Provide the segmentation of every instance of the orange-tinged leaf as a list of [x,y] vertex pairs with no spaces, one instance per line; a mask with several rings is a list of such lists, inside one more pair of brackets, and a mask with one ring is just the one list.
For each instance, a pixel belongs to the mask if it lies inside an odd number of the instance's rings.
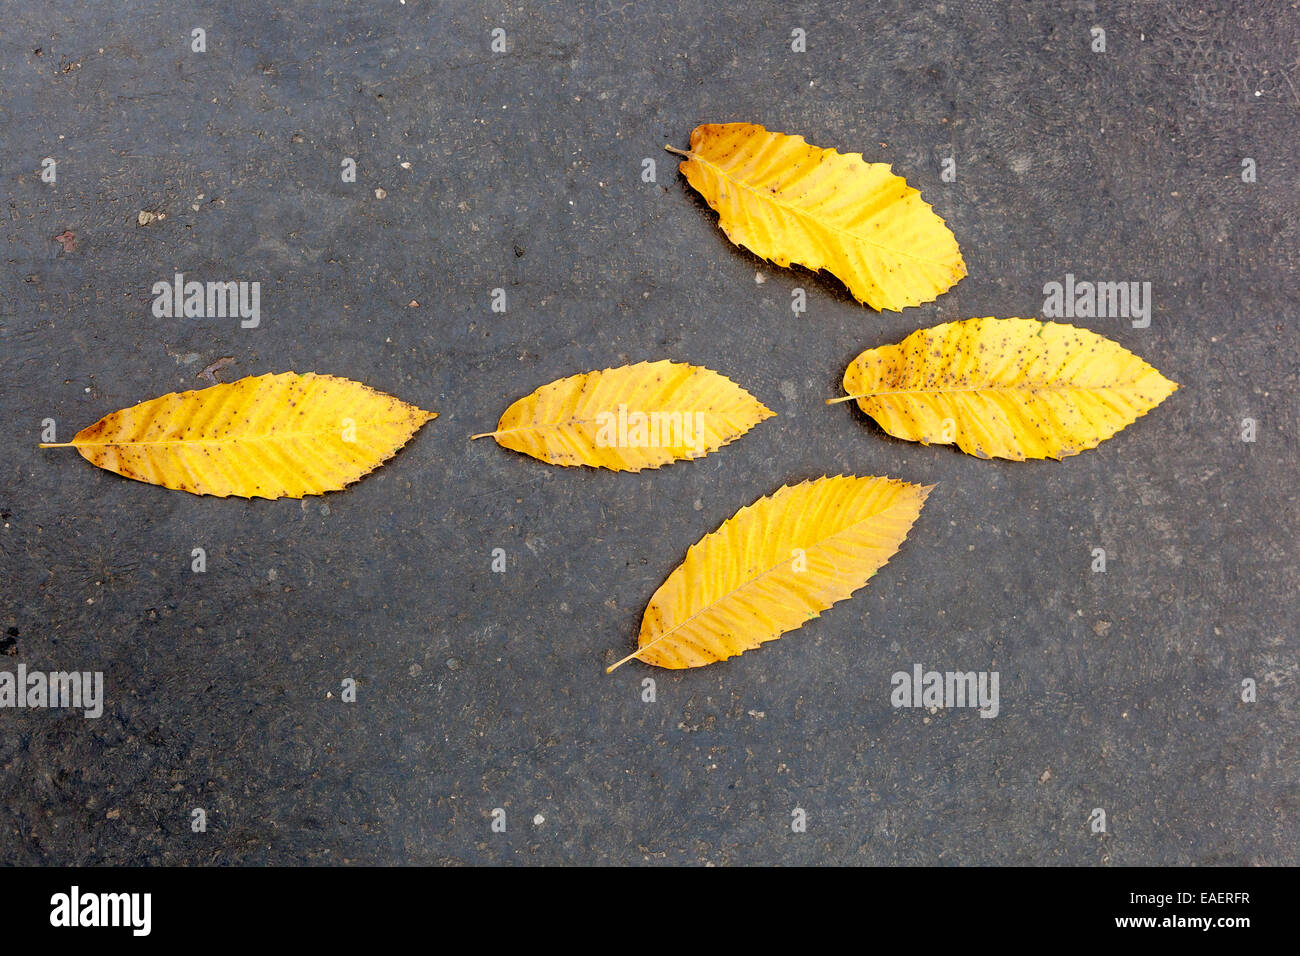
[[1017,460],[1065,457],[1096,446],[1160,403],[1179,386],[1116,343],[1091,331],[1066,324],[1016,318],[1002,319],[988,317],[947,323],[912,333],[899,344],[866,350],[849,365],[842,382],[848,399],[853,399],[892,436],[926,444],[956,444],[965,452],[983,458],[996,457]]
[[798,627],[862,587],[898,549],[918,515],[931,488],[880,477],[835,476],[789,485],[741,510],[689,549],[685,560],[653,595],[644,613],[637,651],[607,669],[611,670],[632,658],[670,669],[700,666],[741,654]]
[[512,404],[501,417],[496,431],[472,437],[494,437],[499,444],[550,463],[566,466],[586,465],[620,471],[635,471],[702,456],[735,439],[774,413],[734,382],[707,368],[668,361],[655,361],[575,375],[547,384]]
[[287,373],[253,376],[195,391],[168,394],[110,414],[78,433],[71,442],[41,447],[74,447],[94,465],[130,478],[196,494],[245,497],[292,498],[338,490],[368,474],[398,451],[424,423],[437,416],[354,381],[327,375]]
[[809,145],[802,136],[777,133],[749,123],[704,124],[692,131],[689,151],[669,150],[686,157],[679,169],[719,216],[719,224],[732,242],[784,267],[794,263],[837,276],[857,300],[878,309],[897,311],[936,299],[967,273],[955,236],[928,203],[886,164],[865,162],[860,153],[842,153]]

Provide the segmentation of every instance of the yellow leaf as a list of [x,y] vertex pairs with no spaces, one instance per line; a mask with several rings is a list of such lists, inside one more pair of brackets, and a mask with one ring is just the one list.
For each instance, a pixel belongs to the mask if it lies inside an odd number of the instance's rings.
[[550,463],[568,466],[585,465],[627,472],[659,467],[672,461],[698,458],[728,443],[774,413],[729,379],[707,368],[659,360],[586,373],[557,380],[514,402],[501,417],[496,431],[473,438],[492,436],[503,446]]
[[249,377],[199,390],[168,394],[112,413],[78,433],[71,442],[41,447],[75,447],[83,457],[100,467],[137,480],[198,494],[252,498],[301,497],[340,489],[366,475],[395,454],[433,414],[356,382],[334,376],[289,373]]
[[690,549],[685,560],[654,594],[644,613],[637,651],[610,667],[607,672],[632,659],[671,669],[697,667],[743,653],[802,625],[864,585],[897,551],[932,488],[879,477],[829,476],[786,487],[742,509]]
[[831,402],[854,400],[892,436],[926,444],[955,444],[970,455],[1018,460],[1065,457],[1096,446],[1160,403],[1179,386],[1118,344],[1088,330],[1064,324],[1025,319],[980,318],[943,324],[914,332],[898,344],[864,351],[848,366],[842,383],[848,396]]
[[784,267],[794,263],[816,270],[824,269],[840,279],[857,300],[880,310],[898,310],[934,300],[967,273],[954,235],[921,196],[886,164],[865,162],[859,153],[842,154],[810,145],[800,136],[769,132],[761,126],[743,123],[701,125],[692,132],[689,151],[669,150],[686,157],[679,169],[719,216],[719,224],[732,242]]

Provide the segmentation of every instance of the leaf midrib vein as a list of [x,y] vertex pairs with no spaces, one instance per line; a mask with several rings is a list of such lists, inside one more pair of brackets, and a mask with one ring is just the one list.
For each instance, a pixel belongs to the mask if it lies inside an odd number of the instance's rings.
[[957,392],[1023,392],[1083,390],[1088,391],[1117,390],[1137,386],[1134,381],[1112,384],[1096,385],[1062,384],[1032,385],[1017,386],[1013,385],[995,385],[956,387],[940,387],[920,389],[899,389],[856,394],[851,395],[852,398],[870,398],[882,396],[916,394],[927,395]]
[[[753,577],[744,581],[645,645],[638,648],[636,657],[640,657],[640,653],[659,643],[689,624],[735,594],[757,582],[769,574],[790,563],[790,558],[785,558]],[[847,534],[861,525],[878,518],[889,509],[885,508],[829,535],[820,541],[803,549],[805,552],[819,550],[836,537]]]
[[[200,445],[205,444],[227,444],[243,442],[271,442],[295,440],[305,438],[317,438],[334,433],[340,429],[330,428],[322,430],[302,431],[276,431],[260,434],[239,434],[217,438],[174,439],[138,441],[79,441],[74,438],[71,444],[77,447],[126,446]],[[390,421],[364,422],[356,422],[356,430],[362,431],[369,427],[405,424],[404,419]]]
[[[948,261],[920,256],[895,247],[876,242],[851,231],[819,219],[811,213],[797,206],[779,199],[772,193],[765,194],[756,187],[742,180],[736,179],[727,174],[721,167],[691,151],[690,156],[704,165],[714,170],[724,179],[750,192],[756,197],[782,208],[797,216],[807,219],[820,228],[849,237],[853,240],[897,256],[939,267],[950,266]],[[942,218],[934,215],[942,222]]]
[[[531,431],[549,428],[559,428],[583,425],[598,425],[597,419],[571,419],[558,422],[544,422],[517,426],[505,429],[499,429],[488,434],[495,435],[502,435],[519,431]],[[657,409],[640,414],[700,414],[712,417],[719,417],[734,414],[740,414],[746,411],[743,407],[732,410],[684,410],[680,411]],[[606,414],[617,414],[612,411]]]

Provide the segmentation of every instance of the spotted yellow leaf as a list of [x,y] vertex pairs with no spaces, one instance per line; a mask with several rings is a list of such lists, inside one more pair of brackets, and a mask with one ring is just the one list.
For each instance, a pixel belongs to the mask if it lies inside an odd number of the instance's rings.
[[685,157],[679,169],[719,216],[719,225],[732,242],[784,267],[792,263],[835,274],[857,300],[880,310],[898,310],[934,300],[967,274],[955,237],[929,204],[885,163],[866,163],[861,155],[808,145],[802,136],[777,133],[749,123],[703,124],[692,131],[689,151],[667,149]]
[[78,433],[70,442],[41,447],[74,447],[94,465],[133,479],[198,494],[252,498],[300,497],[344,488],[374,470],[398,451],[425,422],[437,416],[354,381],[327,375],[287,373],[253,376],[199,390],[168,394],[110,414]]
[[707,368],[668,361],[655,361],[575,375],[547,384],[512,404],[501,417],[496,431],[472,437],[493,437],[501,445],[550,463],[567,466],[585,465],[627,472],[656,467],[675,461],[698,458],[740,437],[756,424],[774,414],[748,392],[724,376]]
[[853,400],[891,436],[927,444],[957,444],[962,451],[983,458],[1028,459],[1063,458],[1094,447],[1158,405],[1179,386],[1116,343],[1091,331],[1066,324],[1016,318],[979,318],[943,324],[914,332],[898,344],[866,350],[848,366],[842,383],[848,396],[831,402]]
[[931,488],[880,477],[835,476],[789,485],[741,510],[689,549],[685,560],[653,595],[643,615],[637,651],[606,669],[611,670],[632,659],[671,669],[697,667],[738,655],[797,628],[859,589],[895,554],[916,519]]

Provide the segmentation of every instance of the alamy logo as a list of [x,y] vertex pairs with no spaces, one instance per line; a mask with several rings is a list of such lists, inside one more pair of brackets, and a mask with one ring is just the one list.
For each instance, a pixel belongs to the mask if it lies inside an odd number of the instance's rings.
[[1043,286],[1042,317],[1047,319],[1068,318],[1131,318],[1133,328],[1147,328],[1150,324],[1152,300],[1151,282],[1106,282],[1076,281],[1074,274],[1066,274],[1064,282],[1050,281]]
[[938,708],[977,707],[982,718],[995,718],[1000,710],[998,672],[951,672],[925,671],[920,663],[914,665],[911,673],[900,671],[892,675],[891,703],[894,708],[911,707]]
[[595,439],[597,447],[634,448],[690,448],[698,452],[707,450],[703,412],[653,412],[629,411],[627,405],[619,403],[617,412],[601,411],[596,416],[598,431]]
[[19,664],[16,673],[0,670],[0,708],[62,708],[83,709],[84,718],[98,719],[103,713],[103,672],[28,672],[25,664]]
[[151,931],[151,893],[81,893],[78,886],[73,885],[68,893],[56,893],[51,898],[50,925],[59,928],[92,927],[130,927],[136,937],[148,936]]
[[183,273],[174,273],[173,282],[159,281],[153,285],[151,291],[154,298],[152,307],[153,315],[158,318],[240,318],[242,328],[256,328],[260,323],[260,282],[234,281],[186,281]]

